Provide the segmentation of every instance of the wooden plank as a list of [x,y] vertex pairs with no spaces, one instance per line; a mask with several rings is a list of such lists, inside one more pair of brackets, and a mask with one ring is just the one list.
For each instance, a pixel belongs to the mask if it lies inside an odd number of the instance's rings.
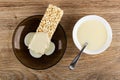
[[[120,59],[120,9],[120,0],[58,0],[53,0],[49,1],[45,0],[0,0],[0,80],[119,80],[120,78],[120,63],[119,65]],[[59,6],[63,9],[65,13],[61,21],[61,23],[66,32],[67,36],[68,46],[67,44],[67,49],[64,56],[60,62],[56,65],[46,70],[33,70],[26,67],[21,64],[17,59],[14,54],[12,50],[12,43],[11,45],[12,40],[12,36],[15,29],[18,23],[22,22],[21,21],[29,16],[36,15],[43,15],[45,10],[47,7],[49,3]],[[110,24],[112,28],[113,32],[113,40],[111,45],[109,49],[102,53],[104,54],[90,56],[85,54],[82,55],[81,59],[78,63],[75,70],[71,71],[68,68],[68,66],[73,58],[74,58],[79,51],[75,46],[72,39],[72,30],[74,25],[77,20],[84,16],[89,14],[93,14],[101,16],[105,18]]]

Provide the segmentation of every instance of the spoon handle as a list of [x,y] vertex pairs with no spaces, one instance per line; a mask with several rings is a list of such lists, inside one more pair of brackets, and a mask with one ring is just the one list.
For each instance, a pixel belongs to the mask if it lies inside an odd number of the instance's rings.
[[81,55],[81,54],[88,44],[86,41],[84,45],[83,46],[83,47],[80,52],[73,60],[69,66],[69,69],[72,70],[76,67],[75,66]]

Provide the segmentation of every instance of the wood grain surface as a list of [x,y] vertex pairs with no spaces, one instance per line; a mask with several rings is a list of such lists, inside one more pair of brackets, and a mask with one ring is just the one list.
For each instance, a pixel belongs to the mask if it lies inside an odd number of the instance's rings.
[[[120,0],[0,0],[0,80],[120,80]],[[18,24],[24,19],[30,16],[35,15],[43,15],[49,3],[56,5],[60,7],[64,10],[64,15],[61,21],[61,23],[66,33],[67,37],[67,42],[68,42],[66,51],[64,56],[60,62],[56,65],[48,69],[44,70],[33,70],[26,67],[19,62],[15,56],[12,50],[12,45],[11,45],[13,33],[17,25]],[[84,16],[91,14],[92,14],[101,16],[105,18],[110,24],[112,28],[113,34],[113,38],[112,43],[109,49],[102,53],[104,54],[90,56],[90,55],[83,54],[75,69],[76,70],[70,71],[68,68],[68,66],[73,58],[74,58],[79,51],[75,46],[72,39],[72,30],[74,25],[77,20]]]

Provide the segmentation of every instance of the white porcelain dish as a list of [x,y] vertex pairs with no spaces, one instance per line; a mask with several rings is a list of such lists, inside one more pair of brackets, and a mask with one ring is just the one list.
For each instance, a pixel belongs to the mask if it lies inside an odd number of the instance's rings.
[[[73,33],[72,34],[74,43],[75,43],[76,46],[80,51],[82,47],[81,46],[79,42],[78,43],[77,35],[77,31],[81,24],[86,21],[89,20],[97,20],[103,23],[105,26],[107,33],[107,38],[106,42],[103,46],[102,48],[101,46],[101,48],[97,50],[92,50],[94,51],[85,49],[83,52],[87,54],[98,54],[104,52],[110,45],[112,41],[112,30],[110,24],[103,18],[99,16],[95,15],[90,15],[86,16],[78,20],[75,25],[73,29]],[[89,46],[89,43],[88,44]]]

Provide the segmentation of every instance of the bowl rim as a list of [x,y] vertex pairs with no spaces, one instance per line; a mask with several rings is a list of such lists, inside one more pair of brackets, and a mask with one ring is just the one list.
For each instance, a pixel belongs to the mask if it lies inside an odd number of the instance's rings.
[[77,47],[80,51],[82,47],[78,41],[77,37],[76,34],[77,36],[77,31],[80,26],[84,21],[91,20],[97,20],[103,23],[104,24],[107,31],[107,38],[106,42],[103,46],[103,47],[100,48],[100,49],[92,51],[85,49],[83,52],[87,54],[93,55],[94,54],[99,54],[105,51],[110,45],[112,41],[112,30],[110,25],[104,18],[97,15],[88,15],[86,16],[85,16],[78,20],[74,26],[72,34],[73,40],[75,44],[76,48]]
[[37,68],[31,67],[23,63],[17,56],[15,51],[14,42],[14,38],[17,31],[20,25],[24,22],[28,20],[38,16],[39,17],[40,16],[44,16],[42,15],[31,15],[33,16],[29,16],[21,21],[21,22],[17,24],[17,26],[14,31],[13,33],[12,40],[12,47],[13,53],[14,53],[16,57],[20,62],[21,63],[28,68],[36,70],[42,70],[49,69],[49,68],[54,66],[55,65],[59,62],[60,62],[60,61],[63,57],[66,51],[67,47],[67,37],[65,31],[60,23],[57,25],[60,25],[60,27],[62,30],[65,37],[65,41],[66,45],[65,43],[65,49],[62,56],[59,58],[57,62],[46,68],[39,69]]

